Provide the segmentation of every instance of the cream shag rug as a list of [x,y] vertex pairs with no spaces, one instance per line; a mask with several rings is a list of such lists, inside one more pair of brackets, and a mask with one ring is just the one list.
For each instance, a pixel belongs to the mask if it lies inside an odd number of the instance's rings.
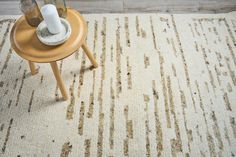
[[68,91],[70,95],[70,100],[64,102],[60,100],[61,95],[51,70],[49,64],[37,64],[39,71],[37,75],[31,76],[27,62],[16,55],[14,51],[10,49],[9,32],[17,16],[2,16],[0,22],[0,152],[0,157],[89,157],[111,156],[115,157],[128,156],[132,157],[155,156],[195,156],[213,157],[218,156],[227,157],[236,155],[236,31],[236,12],[225,14],[191,15],[181,14],[177,15],[159,14],[97,14],[84,15],[88,23],[89,31],[87,39],[87,43],[93,51],[100,65],[98,69],[90,70],[90,63],[80,50],[71,56],[58,63]]

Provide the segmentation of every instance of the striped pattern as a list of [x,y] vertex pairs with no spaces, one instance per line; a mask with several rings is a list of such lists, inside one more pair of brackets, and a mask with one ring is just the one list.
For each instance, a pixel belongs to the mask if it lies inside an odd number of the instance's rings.
[[40,71],[37,75],[31,76],[27,63],[10,48],[9,31],[15,21],[16,16],[0,17],[0,149],[0,156],[8,157],[13,156],[45,156],[50,157],[59,156],[63,157],[76,156],[118,157],[123,156],[147,157],[156,156],[211,156],[236,156],[236,33],[236,12],[226,14],[196,15],[140,14],[97,14],[84,15],[87,21],[89,29],[87,41],[100,65],[98,69],[91,69],[91,65],[85,55],[79,50],[69,57],[58,63],[61,72],[71,98],[67,101],[61,101],[61,95],[48,64],[36,64]]

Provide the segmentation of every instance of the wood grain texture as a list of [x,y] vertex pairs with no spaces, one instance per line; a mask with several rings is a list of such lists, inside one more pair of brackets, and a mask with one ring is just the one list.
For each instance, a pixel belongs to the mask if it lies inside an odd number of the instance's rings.
[[[70,6],[78,10],[83,13],[118,13],[141,12],[168,12],[175,13],[194,12],[213,13],[228,12],[236,10],[236,0],[144,0],[88,0],[68,0],[67,2],[68,6]],[[12,14],[16,15],[21,14],[19,9],[17,0],[0,0],[0,15],[8,15]],[[43,4],[41,0],[38,3]]]
[[236,9],[236,1],[232,0],[226,0],[222,1],[214,0],[187,0],[170,0],[166,1],[162,0],[150,0],[146,1],[140,0],[124,0],[124,10],[127,12],[135,12],[139,11],[144,12],[191,12],[213,12],[217,13],[222,12],[227,12],[232,11]]
[[139,157],[148,156],[157,157],[198,156],[213,157],[218,156],[227,157],[236,155],[236,57],[236,12],[222,14],[94,14],[84,14],[88,27],[87,45],[92,49],[95,57],[100,66],[96,69],[91,69],[91,64],[81,49],[62,61],[58,62],[58,69],[54,63],[53,67],[57,69],[57,76],[61,72],[66,89],[70,91],[70,98],[66,101],[60,101],[59,97],[60,93],[59,88],[55,83],[55,79],[48,64],[37,64],[40,69],[37,75],[31,76],[28,64],[11,49],[9,38],[11,28],[18,16],[0,16],[0,157],[32,156],[43,157],[57,156],[66,157],[83,156],[112,157],[129,156]]

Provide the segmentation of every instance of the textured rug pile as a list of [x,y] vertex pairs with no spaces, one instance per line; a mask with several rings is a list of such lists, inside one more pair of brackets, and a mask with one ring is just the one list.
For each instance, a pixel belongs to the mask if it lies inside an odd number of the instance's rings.
[[181,14],[177,15],[161,14],[96,14],[84,15],[89,29],[87,41],[99,64],[99,68],[93,70],[89,61],[80,50],[62,61],[57,62],[70,97],[68,101],[61,101],[61,95],[49,64],[36,64],[39,71],[38,75],[31,76],[27,62],[21,58],[10,48],[9,35],[10,30],[18,16],[0,16],[0,23],[0,157],[7,157],[95,157],[115,157],[128,156],[132,157],[171,156],[196,156],[211,157],[218,156],[227,157],[236,155],[236,12],[224,14]]

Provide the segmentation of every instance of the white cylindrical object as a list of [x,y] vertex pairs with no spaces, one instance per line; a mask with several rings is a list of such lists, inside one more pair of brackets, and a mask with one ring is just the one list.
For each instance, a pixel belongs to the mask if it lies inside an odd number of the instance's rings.
[[55,34],[60,33],[62,29],[62,25],[56,8],[55,6],[51,4],[46,4],[48,5],[44,5],[41,9],[41,13],[46,23],[48,29],[50,33]]

